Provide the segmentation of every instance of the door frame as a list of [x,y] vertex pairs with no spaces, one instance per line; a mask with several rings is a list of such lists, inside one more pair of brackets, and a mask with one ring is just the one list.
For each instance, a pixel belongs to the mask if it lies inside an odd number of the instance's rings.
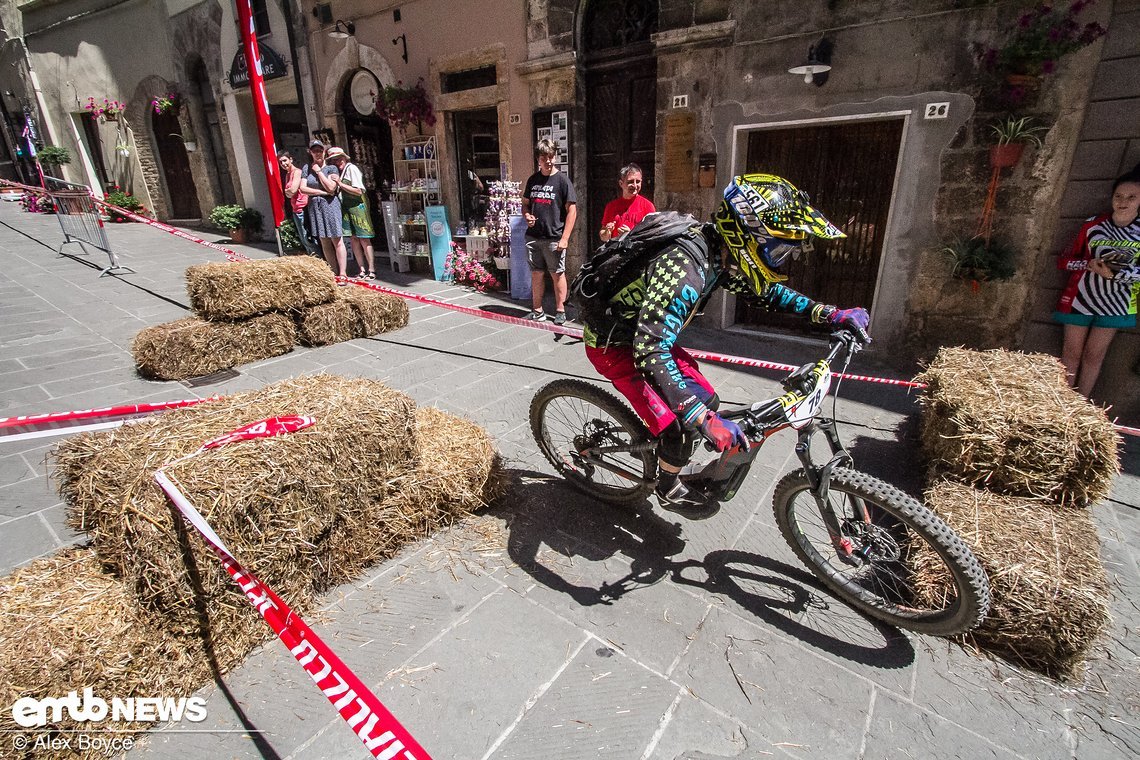
[[[731,133],[731,172],[724,185],[740,173],[746,164],[747,134],[751,132],[800,127],[902,119],[902,127],[892,182],[892,189],[878,270],[875,274],[875,285],[873,290],[871,316],[873,320],[880,302],[880,291],[883,285],[883,277],[893,238],[898,185],[902,172],[904,153],[914,111],[908,109],[836,116],[761,122],[733,125]],[[721,299],[719,323],[726,326],[735,324],[735,296]]]

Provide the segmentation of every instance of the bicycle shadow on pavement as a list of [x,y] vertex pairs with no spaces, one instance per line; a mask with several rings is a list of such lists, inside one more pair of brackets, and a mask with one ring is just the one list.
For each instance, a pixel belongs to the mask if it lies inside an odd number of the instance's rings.
[[[886,669],[902,668],[912,664],[916,653],[907,636],[898,630],[860,614],[830,594],[808,571],[766,556],[731,548],[713,550],[700,559],[676,559],[686,547],[683,525],[673,515],[661,516],[647,500],[623,508],[605,503],[582,494],[561,479],[533,471],[513,470],[514,486],[509,498],[493,511],[506,521],[509,534],[507,548],[511,560],[538,583],[572,598],[579,606],[610,605],[638,590],[665,581],[726,599],[771,627],[810,646],[848,661]],[[628,562],[616,570],[610,565],[583,567],[576,558],[599,564],[619,556]],[[563,567],[552,567],[550,551],[569,560]]]

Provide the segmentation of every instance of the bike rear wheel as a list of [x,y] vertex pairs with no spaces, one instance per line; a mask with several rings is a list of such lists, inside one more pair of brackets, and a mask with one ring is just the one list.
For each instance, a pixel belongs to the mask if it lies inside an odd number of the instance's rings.
[[656,470],[655,454],[651,448],[635,452],[614,452],[598,455],[602,460],[625,471],[622,475],[593,464],[582,456],[582,452],[599,447],[636,445],[650,442],[651,438],[643,423],[623,402],[604,390],[587,382],[566,379],[554,381],[539,390],[532,401],[529,414],[532,433],[542,453],[560,474],[582,491],[597,498],[614,503],[628,503],[643,499],[653,489]]
[[[895,487],[862,472],[839,467],[831,475],[828,497],[853,552],[837,550],[803,469],[787,474],[776,486],[773,502],[776,521],[785,539],[799,557],[825,585],[857,609],[894,626],[932,635],[949,636],[969,631],[984,619],[990,603],[989,579],[968,546],[934,513]],[[939,593],[917,592],[914,561],[922,560],[939,580]],[[858,517],[860,504],[869,522]]]

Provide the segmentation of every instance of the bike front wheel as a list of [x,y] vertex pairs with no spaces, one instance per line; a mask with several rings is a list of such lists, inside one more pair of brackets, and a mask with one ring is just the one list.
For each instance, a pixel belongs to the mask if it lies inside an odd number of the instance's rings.
[[554,381],[540,389],[532,401],[529,414],[532,432],[541,451],[558,472],[580,490],[599,499],[616,503],[629,503],[645,498],[655,485],[656,463],[649,432],[637,416],[622,402],[606,391],[587,382],[566,379]]
[[[950,636],[966,632],[983,621],[990,603],[989,581],[981,565],[962,539],[933,512],[895,487],[862,472],[838,467],[831,475],[828,498],[840,525],[841,537],[831,536],[803,469],[787,474],[776,486],[773,503],[776,522],[795,553],[825,585],[857,609],[894,626],[930,635]],[[931,594],[916,574],[916,565],[922,562],[924,577],[936,577],[939,592]]]

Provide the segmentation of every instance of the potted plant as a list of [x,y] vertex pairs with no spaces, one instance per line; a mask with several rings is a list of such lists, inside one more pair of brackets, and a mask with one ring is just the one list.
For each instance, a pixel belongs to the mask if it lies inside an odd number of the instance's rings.
[[70,153],[66,148],[48,145],[39,150],[36,155],[37,160],[43,165],[48,166],[57,166],[71,163]]
[[85,107],[92,117],[96,119],[102,118],[107,121],[117,121],[119,116],[126,109],[126,103],[106,98],[103,98],[101,103],[97,102],[94,97],[89,97]]
[[434,126],[436,119],[433,108],[421,78],[413,87],[403,87],[399,80],[396,85],[384,87],[376,101],[376,111],[379,116],[386,119],[396,128],[403,133],[411,123],[416,123],[422,132],[423,125]]
[[1016,95],[1033,86],[1039,77],[1053,72],[1059,59],[1094,42],[1106,33],[1106,29],[1096,21],[1081,25],[1077,18],[1094,0],[1073,0],[1070,4],[1057,3],[1052,0],[1041,0],[1021,14],[1008,37],[997,46],[975,45],[974,49],[982,66],[996,75],[1005,79]]
[[180,106],[180,102],[178,94],[173,92],[169,92],[164,95],[158,96],[152,99],[151,103],[154,113],[159,115],[177,111]]
[[1020,159],[1026,143],[1032,143],[1040,149],[1042,142],[1037,133],[1046,131],[1046,127],[1033,125],[1033,120],[1029,117],[1019,117],[1010,116],[989,126],[998,139],[997,144],[990,147],[990,164],[992,168],[1007,168],[1015,166]]
[[243,207],[238,205],[220,205],[211,210],[208,218],[211,224],[217,228],[226,231],[233,242],[240,243],[248,242],[251,236],[258,234],[262,231],[262,214],[255,209]]
[[957,239],[942,246],[941,252],[949,258],[952,266],[951,275],[956,278],[970,281],[973,289],[977,290],[979,282],[1009,280],[1016,272],[1015,264],[1016,250],[996,239],[986,240],[980,236],[966,239]]
[[[130,212],[145,215],[146,211],[145,207],[140,200],[127,191],[123,190],[119,185],[109,185],[105,191],[105,200],[109,204]],[[120,212],[109,208],[108,213],[109,220],[113,222],[129,222],[134,220]]]

